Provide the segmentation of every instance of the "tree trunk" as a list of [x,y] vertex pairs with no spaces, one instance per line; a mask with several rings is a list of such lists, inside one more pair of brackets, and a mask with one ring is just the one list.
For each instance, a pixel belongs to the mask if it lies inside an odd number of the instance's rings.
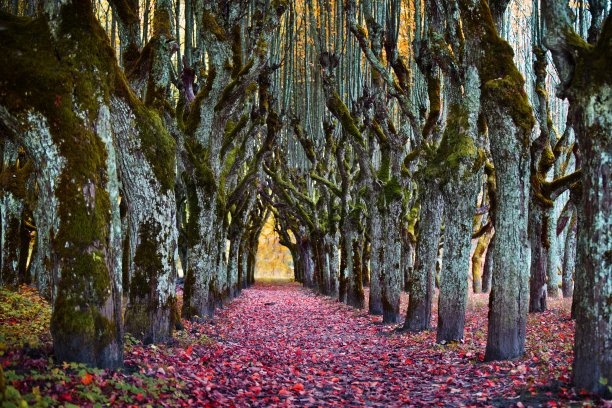
[[[47,17],[31,21],[21,20],[4,21],[5,30],[0,34],[0,51],[9,58],[0,69],[0,76],[6,79],[0,99],[0,119],[36,163],[46,163],[39,170],[39,216],[44,210],[45,216],[36,219],[43,242],[38,249],[40,266],[50,269],[54,285],[53,309],[51,324],[55,355],[58,361],[75,361],[101,367],[117,367],[122,365],[121,305],[121,244],[119,214],[119,192],[109,109],[95,96],[116,91],[105,74],[117,68],[113,53],[88,1],[47,5]],[[32,73],[25,86],[22,78],[14,78],[24,72]],[[32,66],[44,66],[45,72],[32,71]],[[21,44],[28,44],[33,51],[25,52]],[[17,123],[28,124],[27,129],[20,129]],[[117,88],[128,86],[119,79]],[[77,106],[84,111],[75,112]]]
[[417,332],[429,329],[430,325],[434,288],[433,284],[436,258],[438,250],[438,244],[443,212],[443,203],[441,193],[433,183],[422,182],[419,190],[422,194],[419,227],[419,237],[416,248],[415,266],[410,281],[410,293],[406,319],[404,326],[404,330]]
[[491,288],[493,271],[493,250],[494,246],[495,232],[493,231],[489,242],[487,246],[484,264],[483,268],[482,281],[482,293],[489,293]]
[[184,318],[189,318],[211,316],[213,311],[211,307],[210,291],[213,253],[212,242],[212,225],[214,221],[212,215],[214,210],[209,207],[201,208],[199,203],[206,203],[209,199],[209,192],[198,186],[190,184],[188,188],[189,211],[190,215],[187,230],[187,240],[189,248],[188,255],[188,268],[185,275],[185,282],[182,314]]
[[362,283],[363,279],[362,276],[363,270],[362,259],[361,240],[353,235],[352,240],[352,267],[351,280],[349,280],[348,285],[347,304],[356,308],[363,309],[365,306],[365,297]]
[[563,264],[562,275],[562,292],[564,298],[570,298],[573,296],[574,288],[574,274],[576,255],[576,228],[577,220],[575,211],[572,211],[572,216],[567,228],[567,233],[565,239]]
[[529,156],[522,140],[526,134],[520,131],[509,116],[502,111],[488,115],[491,146],[496,172],[496,206],[495,237],[493,251],[493,273],[490,300],[489,328],[486,353],[485,357],[486,361],[515,358],[524,354],[525,335],[528,305],[528,286],[530,257],[527,226],[529,187]]
[[473,293],[477,294],[480,293],[484,293],[485,280],[484,267],[486,260],[486,253],[492,237],[492,231],[488,231],[478,238],[475,250],[472,256],[472,285]]
[[535,202],[535,196],[530,200],[529,223],[529,237],[531,249],[530,285],[529,312],[542,312],[547,310],[547,287],[546,283],[547,261],[547,252],[549,245],[547,242],[547,226],[549,212],[539,204]]
[[400,296],[402,291],[401,282],[401,256],[402,250],[401,229],[397,221],[401,219],[402,209],[402,195],[397,195],[392,198],[389,193],[385,200],[392,201],[387,206],[383,213],[384,249],[384,257],[382,267],[381,288],[382,286],[381,295],[383,310],[383,323],[395,323],[399,322],[401,318],[400,311]]
[[473,218],[479,181],[477,175],[472,174],[461,180],[453,180],[444,187],[444,207],[453,210],[445,211],[445,240],[446,244],[444,260],[440,277],[440,291],[438,303],[438,315],[437,342],[444,342],[459,341],[463,339],[464,326],[468,292],[468,277],[471,243],[471,237]]
[[612,56],[612,19],[607,17],[599,42],[595,47],[582,49],[583,57],[579,68],[584,77],[575,76],[570,95],[570,111],[583,158],[582,165],[583,172],[581,210],[578,217],[579,222],[576,271],[576,281],[581,281],[574,295],[577,301],[574,358],[574,384],[579,389],[583,388],[608,398],[612,395],[610,384],[612,380],[612,317],[611,309],[612,289],[612,270],[610,257],[612,222],[612,190],[609,183],[612,178],[612,116],[610,100],[612,93],[612,80],[609,74],[604,78],[600,69],[602,61],[609,61]]
[[3,148],[0,152],[2,159],[0,170],[0,185],[2,189],[2,195],[0,195],[0,285],[14,288],[24,281],[24,277],[19,274],[19,265],[22,251],[28,252],[29,248],[22,246],[21,232],[22,224],[22,214],[24,210],[24,203],[26,188],[26,184],[30,171],[30,166],[24,169],[18,158],[18,150],[16,146],[8,140],[3,142]]
[[[174,190],[174,157],[175,147],[173,139],[165,130],[158,117],[143,116],[129,108],[126,103],[118,99],[112,99],[112,125],[118,150],[118,159],[124,197],[127,203],[130,237],[130,264],[129,300],[125,312],[125,329],[145,343],[164,342],[171,338],[174,324],[172,310],[175,301],[176,259],[177,250],[176,209]],[[151,150],[155,151],[155,157],[148,154]]]
[[470,43],[468,48],[481,51],[470,55],[478,69],[481,83],[481,98],[482,108],[489,132],[490,149],[495,167],[496,193],[495,224],[496,234],[493,251],[493,268],[492,291],[490,299],[487,346],[485,360],[511,359],[524,354],[525,328],[527,317],[530,255],[528,237],[528,213],[530,170],[529,138],[535,121],[524,87],[524,79],[516,67],[512,47],[498,35],[487,3],[475,0],[462,0],[458,2],[466,38]]
[[383,235],[382,226],[382,217],[374,199],[370,204],[369,228],[370,242],[370,277],[369,306],[369,313],[375,315],[383,315],[381,279],[381,269],[383,265],[384,255]]

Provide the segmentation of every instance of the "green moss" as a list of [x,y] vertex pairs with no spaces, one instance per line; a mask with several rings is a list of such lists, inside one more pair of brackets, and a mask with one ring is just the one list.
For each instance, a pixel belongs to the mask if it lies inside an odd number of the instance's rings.
[[356,120],[352,116],[337,92],[334,91],[326,100],[326,105],[331,112],[340,122],[344,130],[354,138],[358,143],[363,144],[363,138],[356,124]]
[[217,184],[215,176],[209,163],[210,157],[209,149],[205,148],[198,142],[192,139],[190,139],[185,142],[186,153],[190,163],[193,166],[195,177],[194,181],[196,182],[198,187],[202,187],[210,194],[214,193],[217,189]]
[[202,28],[205,32],[209,32],[215,36],[218,41],[225,41],[227,37],[227,34],[223,28],[218,24],[216,19],[214,15],[208,10],[204,10],[202,17]]
[[24,162],[16,161],[0,171],[0,197],[2,197],[5,191],[10,193],[20,200],[25,200],[27,195],[27,183],[33,170],[33,166],[31,161]]
[[514,123],[521,131],[524,145],[529,146],[529,136],[535,122],[531,107],[524,89],[524,79],[514,63],[514,53],[512,47],[498,35],[486,0],[481,0],[476,10],[472,10],[469,3],[465,0],[460,0],[459,5],[462,10],[462,15],[467,37],[479,37],[482,57],[478,59],[478,68],[482,85],[482,99],[495,100],[495,103],[507,110]]
[[185,121],[184,129],[186,134],[190,136],[194,135],[196,130],[200,123],[201,113],[200,111],[202,103],[207,100],[209,96],[216,78],[216,70],[212,66],[206,75],[204,87],[197,93],[194,100],[189,108],[189,113]]
[[104,254],[98,251],[94,251],[89,254],[81,254],[79,258],[72,260],[65,265],[65,271],[71,271],[63,274],[58,286],[58,291],[51,320],[51,330],[56,341],[71,343],[76,340],[84,347],[92,346],[99,352],[117,336],[115,324],[100,313],[101,302],[109,296],[108,290],[111,285],[110,276],[104,260]]
[[397,200],[401,200],[403,197],[403,190],[397,178],[394,175],[388,182],[384,184],[383,191],[383,195],[387,204]]
[[566,42],[574,48],[576,65],[573,77],[571,83],[570,96],[574,97],[586,94],[595,90],[605,84],[612,85],[612,75],[610,68],[610,62],[612,59],[612,48],[610,45],[612,42],[612,19],[608,18],[604,22],[598,42],[594,45],[589,44],[571,29],[567,29],[564,33]]
[[476,164],[482,164],[483,155],[479,151],[470,136],[467,110],[461,105],[455,104],[450,106],[445,129],[442,140],[432,159],[428,161],[425,170],[425,175],[429,177],[442,179],[442,182],[447,182],[455,177],[472,175],[480,166],[474,170]]
[[381,181],[385,182],[389,180],[391,176],[390,159],[390,150],[389,152],[390,147],[387,145],[382,145],[381,148],[381,163],[378,172],[378,177]]
[[225,158],[223,164],[220,175],[220,190],[223,191],[225,190],[225,183],[228,176],[236,160],[237,156],[242,149],[242,146],[237,146],[232,149]]
[[130,284],[130,292],[129,294],[131,302],[136,302],[140,299],[147,298],[151,292],[151,288],[156,288],[158,276],[163,272],[163,267],[161,258],[159,254],[159,242],[157,241],[161,228],[153,221],[143,222],[140,228],[139,234],[139,242],[136,248],[134,259],[134,270]]
[[547,173],[551,169],[555,162],[555,156],[552,150],[549,142],[547,142],[542,152],[538,165],[538,172],[541,178],[545,179]]
[[176,176],[176,144],[174,138],[168,133],[159,116],[154,110],[140,103],[137,103],[133,105],[136,124],[139,130],[139,135],[142,150],[150,165],[156,178],[160,182],[163,191],[173,190]]
[[236,137],[245,127],[248,124],[249,118],[247,114],[243,114],[237,123],[233,121],[229,120],[226,124],[224,132],[224,138],[223,145],[221,149],[221,155],[223,156],[228,148],[234,142]]
[[153,36],[164,36],[168,38],[172,37],[171,28],[171,24],[170,15],[168,11],[169,10],[156,8],[154,16],[153,25]]

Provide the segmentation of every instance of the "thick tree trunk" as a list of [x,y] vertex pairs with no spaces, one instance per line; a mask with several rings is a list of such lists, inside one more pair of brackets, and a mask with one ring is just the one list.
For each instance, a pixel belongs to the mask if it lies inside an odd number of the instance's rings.
[[444,260],[440,277],[440,287],[438,315],[437,342],[461,341],[463,337],[468,291],[468,277],[471,243],[472,224],[479,184],[477,174],[470,174],[459,180],[453,180],[444,187],[444,207],[449,210],[445,212],[445,240],[446,244]]
[[[177,254],[176,205],[174,191],[174,141],[163,127],[158,117],[142,116],[130,109],[126,103],[115,98],[112,102],[113,129],[118,150],[118,159],[124,197],[127,202],[130,238],[130,266],[129,299],[125,313],[125,330],[142,340],[145,344],[166,341],[171,338],[174,321],[173,309],[175,301],[175,290]],[[157,150],[154,158],[146,154],[153,149]]]
[[549,297],[554,298],[559,298],[559,275],[558,271],[559,263],[557,247],[557,236],[556,232],[557,226],[557,219],[554,208],[554,206],[547,209],[547,221],[545,225],[546,243],[548,245],[547,250],[546,272],[547,280],[547,292]]
[[400,309],[400,296],[402,291],[401,278],[401,256],[402,250],[401,229],[397,221],[401,219],[402,207],[401,195],[395,196],[391,199],[390,194],[386,194],[389,196],[384,199],[392,201],[387,206],[383,213],[384,249],[384,256],[382,268],[381,285],[381,295],[383,310],[383,323],[395,323],[399,322],[401,318]]
[[488,4],[477,0],[459,0],[459,6],[466,38],[470,42],[469,49],[480,50],[477,54],[470,55],[478,69],[482,86],[481,104],[489,133],[490,148],[495,168],[496,191],[495,198],[495,237],[493,251],[493,274],[489,313],[487,346],[485,360],[509,359],[521,356],[524,352],[525,334],[528,306],[530,250],[528,238],[528,209],[530,181],[530,168],[529,139],[534,123],[533,113],[524,90],[524,79],[516,67],[512,47],[498,35]]
[[496,172],[496,206],[495,237],[493,251],[493,274],[490,300],[489,329],[485,360],[509,359],[521,356],[524,352],[525,335],[528,305],[528,290],[530,255],[527,226],[529,187],[529,156],[523,143],[524,133],[519,131],[508,115],[499,111],[495,114],[488,115],[491,146]]
[[238,295],[239,289],[239,247],[240,241],[236,236],[230,239],[229,251],[227,261],[227,272],[229,292],[229,298],[232,299]]
[[414,231],[409,232],[405,230],[402,233],[402,251],[401,268],[401,272],[403,276],[402,288],[404,292],[409,292],[409,284],[413,269],[414,265],[414,251],[415,243],[413,242],[414,236]]
[[574,384],[579,389],[583,388],[609,398],[612,394],[610,383],[612,379],[612,317],[611,309],[612,289],[612,267],[610,257],[612,222],[612,190],[609,185],[612,178],[612,114],[611,110],[612,80],[608,74],[605,81],[601,79],[600,64],[612,57],[612,19],[608,17],[604,26],[599,43],[584,57],[582,71],[589,74],[572,84],[574,94],[570,98],[570,108],[583,159],[582,211],[578,215],[579,224],[577,249],[576,280],[582,283],[576,287],[576,326],[574,356]]
[[370,262],[371,258],[371,247],[370,240],[364,236],[362,244],[362,264],[361,262],[362,268],[362,283],[364,287],[369,286],[370,282],[370,270],[371,266]]
[[349,283],[352,279],[353,267],[352,263],[353,263],[351,243],[353,232],[348,226],[348,221],[343,219],[342,224],[341,251],[340,270],[338,298],[340,302],[348,303],[348,297]]
[[199,203],[210,203],[208,191],[198,186],[188,185],[189,209],[190,215],[187,230],[187,239],[189,248],[188,255],[188,268],[185,274],[185,282],[182,314],[183,318],[191,319],[197,316],[200,317],[211,316],[213,311],[210,297],[212,265],[213,250],[212,245],[212,228],[214,208],[207,207],[201,208]]
[[434,293],[434,282],[435,265],[438,248],[439,237],[443,212],[443,203],[441,193],[436,185],[425,182],[421,184],[421,203],[419,227],[419,238],[416,246],[415,265],[410,281],[410,293],[406,319],[404,326],[404,330],[419,332],[430,328],[432,304]]
[[[105,75],[118,69],[112,51],[108,46],[104,32],[96,20],[89,2],[53,4],[45,9],[48,19],[2,21],[6,28],[0,35],[0,52],[8,58],[0,69],[0,77],[5,79],[0,99],[0,120],[6,128],[13,129],[14,136],[37,164],[43,164],[38,169],[39,205],[37,221],[42,242],[38,249],[40,273],[50,269],[54,290],[51,330],[54,342],[55,357],[60,361],[75,361],[102,367],[121,366],[123,357],[121,327],[121,244],[119,214],[119,192],[109,109],[96,96],[114,92],[113,85]],[[13,77],[24,72],[32,72],[29,81]],[[44,67],[44,72],[31,71],[33,66]],[[22,44],[28,44],[33,51],[25,53]],[[127,86],[118,79],[118,88]],[[19,122],[28,126],[20,129]]]
[[338,299],[339,293],[339,262],[340,264],[339,255],[339,235],[336,231],[336,233],[331,233],[326,236],[326,245],[325,247],[327,256],[329,260],[330,290],[330,296]]

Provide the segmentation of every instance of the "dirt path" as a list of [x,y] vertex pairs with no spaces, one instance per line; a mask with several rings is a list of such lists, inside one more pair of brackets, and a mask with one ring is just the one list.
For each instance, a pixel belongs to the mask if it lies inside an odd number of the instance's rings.
[[[184,383],[184,392],[192,398],[190,403],[247,406],[335,405],[342,406],[467,405],[504,405],[519,401],[517,392],[526,392],[530,383],[524,382],[529,370],[528,361],[507,362],[502,364],[486,364],[479,361],[482,357],[486,311],[474,310],[469,312],[465,344],[446,346],[434,345],[435,333],[407,334],[391,333],[393,327],[380,325],[380,317],[372,317],[325,297],[319,296],[294,284],[259,284],[245,291],[215,318],[214,324],[188,325],[188,335],[206,334],[214,341],[214,345],[193,346],[178,356],[179,364],[171,369]],[[545,399],[556,399],[552,392]]]

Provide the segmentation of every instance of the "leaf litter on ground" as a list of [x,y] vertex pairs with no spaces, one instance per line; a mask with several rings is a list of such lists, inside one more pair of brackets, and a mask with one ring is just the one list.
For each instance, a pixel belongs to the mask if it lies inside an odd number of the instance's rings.
[[[48,329],[48,304],[24,287],[16,295],[2,290],[0,296],[22,296],[45,313],[37,313],[38,321],[30,319],[31,312],[0,311],[1,366],[0,393],[6,402],[19,406],[23,401],[32,406],[153,406],[176,407],[207,406],[441,406],[529,406],[604,405],[608,403],[574,391],[570,384],[574,325],[570,317],[570,301],[552,299],[550,311],[529,316],[526,355],[518,360],[501,362],[483,362],[487,327],[487,295],[471,295],[466,320],[465,338],[463,343],[435,344],[435,329],[418,334],[398,332],[399,325],[381,325],[381,316],[372,316],[293,284],[263,283],[248,289],[216,314],[213,321],[183,322],[184,327],[169,344],[143,345],[131,336],[126,335],[125,369],[115,371],[94,369],[73,363],[54,362]],[[19,321],[21,330],[31,330],[28,340],[35,346],[16,341],[8,327]],[[402,311],[407,305],[407,295],[402,295]]]

